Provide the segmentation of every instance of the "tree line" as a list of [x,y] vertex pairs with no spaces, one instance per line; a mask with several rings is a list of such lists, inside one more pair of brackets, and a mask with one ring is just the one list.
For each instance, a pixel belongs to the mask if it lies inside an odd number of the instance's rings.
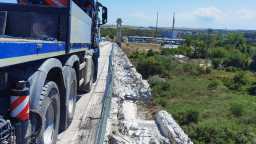
[[[206,34],[195,35],[191,35],[186,37],[186,42],[177,49],[165,50],[163,51],[167,53],[177,54],[181,54],[194,59],[211,59],[213,64],[214,68],[225,67],[232,67],[247,70],[249,69],[255,71],[256,69],[256,58],[254,53],[255,49],[254,44],[248,45],[246,44],[246,40],[244,35],[240,33],[232,33],[225,35],[224,35],[220,33],[210,34],[204,33]],[[249,62],[252,58],[253,62],[251,63]]]
[[[127,37],[132,36],[151,37],[154,37],[155,35],[155,30],[143,30],[135,29],[123,28],[122,31],[122,35]],[[116,29],[112,28],[102,28],[101,31],[101,36],[103,37],[107,37],[107,36],[111,38],[111,39],[115,39],[114,38],[116,34]],[[156,33],[157,38],[158,37],[161,37],[163,32],[162,30],[158,30]]]

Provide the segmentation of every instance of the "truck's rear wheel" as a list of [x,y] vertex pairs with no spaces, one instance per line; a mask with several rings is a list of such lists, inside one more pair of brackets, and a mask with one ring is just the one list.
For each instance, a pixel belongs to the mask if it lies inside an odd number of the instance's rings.
[[76,72],[74,68],[72,68],[72,70],[70,80],[69,88],[66,90],[68,90],[67,94],[69,95],[68,98],[67,110],[66,123],[67,128],[71,123],[73,119],[75,111],[76,104],[77,90],[77,81]]
[[52,81],[46,81],[46,82],[43,88],[40,98],[40,113],[42,117],[43,121],[43,125],[42,128],[38,141],[38,143],[45,144],[55,144],[57,140],[59,126],[60,112],[60,97],[59,90],[57,84]]
[[93,65],[97,68],[94,68],[93,82],[94,84],[96,82],[98,75],[98,63],[97,66]]

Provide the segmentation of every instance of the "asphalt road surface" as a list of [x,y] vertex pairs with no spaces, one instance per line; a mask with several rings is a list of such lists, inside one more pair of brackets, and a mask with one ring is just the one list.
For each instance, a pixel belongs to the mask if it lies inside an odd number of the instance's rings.
[[86,94],[78,94],[77,99],[77,101],[75,113],[73,121],[70,126],[67,130],[59,134],[58,137],[57,144],[89,144],[94,143],[95,136],[97,131],[98,123],[99,125],[101,111],[102,107],[102,99],[104,95],[106,85],[106,81],[108,72],[109,61],[109,57],[112,46],[112,43],[108,42],[110,43],[105,43],[101,46],[100,50],[100,54],[98,72],[98,79],[93,85],[91,92]]

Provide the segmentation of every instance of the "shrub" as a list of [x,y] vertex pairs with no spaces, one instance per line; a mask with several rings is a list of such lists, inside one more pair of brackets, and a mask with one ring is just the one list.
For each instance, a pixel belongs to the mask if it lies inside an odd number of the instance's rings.
[[244,133],[245,133],[245,129],[244,129],[237,125],[237,123],[233,121],[227,120],[229,119],[219,118],[212,118],[199,123],[199,124],[194,127],[192,131],[188,131],[188,134],[194,143],[203,144],[209,143],[210,144],[235,144],[246,143],[246,141],[250,141],[250,138],[247,138]]
[[235,67],[229,66],[230,67],[226,67],[225,70],[227,72],[237,72],[241,70],[241,69]]
[[133,52],[129,55],[129,58],[139,58],[139,53],[137,50]]
[[219,85],[218,81],[214,80],[212,81],[208,84],[208,88],[209,90],[213,90],[217,89],[218,85]]
[[199,112],[195,110],[191,109],[192,110],[188,110],[186,114],[186,118],[187,124],[192,123],[197,123],[199,119]]
[[205,71],[207,73],[205,74],[210,74],[212,72],[212,68],[211,67],[207,67]]
[[220,58],[214,58],[212,61],[212,63],[215,69],[218,69],[216,68],[220,67],[220,65],[221,65],[223,60]]
[[245,76],[245,72],[240,72],[236,73],[236,74],[233,79],[235,83],[237,83],[243,85],[247,84],[248,82],[247,78]]
[[241,117],[243,115],[244,111],[243,105],[238,103],[233,103],[235,104],[231,104],[230,110],[232,113],[234,115],[238,117]]
[[169,56],[167,55],[172,55],[179,54],[179,50],[177,49],[168,49],[164,48],[163,50],[162,48],[161,55]]
[[198,123],[199,117],[199,112],[197,110],[193,109],[188,109],[190,110],[181,111],[174,113],[173,114],[174,119],[182,126],[188,125],[192,123]]
[[246,55],[242,53],[234,53],[230,54],[226,59],[225,57],[224,64],[226,66],[231,66],[243,69],[247,69],[248,65],[248,59]]
[[150,49],[147,54],[148,57],[153,56],[154,56],[155,53],[154,52],[152,49]]
[[226,56],[227,52],[225,48],[221,47],[216,47],[218,48],[214,48],[210,54],[213,58],[224,58]]
[[247,124],[255,124],[256,126],[256,115],[251,117],[247,120]]
[[153,98],[152,105],[155,106],[159,106],[166,107],[170,104],[168,100],[164,98],[155,98],[154,100]]
[[225,78],[221,81],[225,84],[223,85],[227,87],[231,90],[233,90],[237,91],[241,90],[243,86],[245,86],[248,82],[247,78],[245,77],[245,73],[243,72],[237,72],[233,79]]
[[150,77],[148,81],[151,86],[154,86],[161,83],[166,82],[166,79],[165,78],[161,78],[159,75],[155,75],[151,77]]
[[205,72],[204,68],[200,67],[200,66],[195,64],[191,64],[187,63],[188,64],[184,64],[183,67],[183,72],[187,73],[189,75],[194,76],[198,76],[205,73]]
[[162,90],[165,91],[169,91],[171,88],[171,86],[169,82],[166,82],[162,83]]
[[256,82],[253,82],[249,87],[247,90],[250,95],[256,95]]
[[250,67],[249,65],[250,70],[255,72],[256,70],[256,55],[252,57],[253,61],[250,65]]
[[143,77],[147,79],[148,79],[150,75],[160,74],[159,73],[161,72],[156,61],[153,57],[149,57],[151,58],[142,59],[144,60],[139,61],[137,69],[140,74],[142,74]]

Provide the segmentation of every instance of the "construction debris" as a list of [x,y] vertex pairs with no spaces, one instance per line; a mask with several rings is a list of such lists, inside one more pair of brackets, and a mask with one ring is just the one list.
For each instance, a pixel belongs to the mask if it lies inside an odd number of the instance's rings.
[[184,132],[169,113],[165,111],[160,111],[158,114],[157,119],[158,120],[156,120],[160,128],[162,133],[172,142],[170,143],[181,144],[193,144],[193,143]]
[[[138,73],[122,50],[117,46],[114,47],[113,61],[114,77],[114,90],[112,102],[111,117],[107,123],[107,128],[106,135],[104,143],[109,144],[165,144],[174,143],[181,144],[182,141],[185,144],[192,144],[188,138],[182,135],[185,133],[180,129],[182,131],[180,136],[177,132],[174,137],[169,135],[169,128],[174,128],[175,130],[177,126],[174,120],[174,126],[172,127],[172,124],[167,115],[158,114],[159,116],[158,121],[152,120],[143,120],[146,118],[139,118],[138,113],[137,106],[139,105],[146,106],[151,97],[151,92],[150,86],[147,81],[143,80],[141,75]],[[161,130],[164,130],[167,132],[162,135]],[[181,138],[176,140],[176,137]],[[167,131],[164,127],[167,127]],[[166,116],[166,119],[163,117]],[[160,130],[158,126],[160,126]]]

